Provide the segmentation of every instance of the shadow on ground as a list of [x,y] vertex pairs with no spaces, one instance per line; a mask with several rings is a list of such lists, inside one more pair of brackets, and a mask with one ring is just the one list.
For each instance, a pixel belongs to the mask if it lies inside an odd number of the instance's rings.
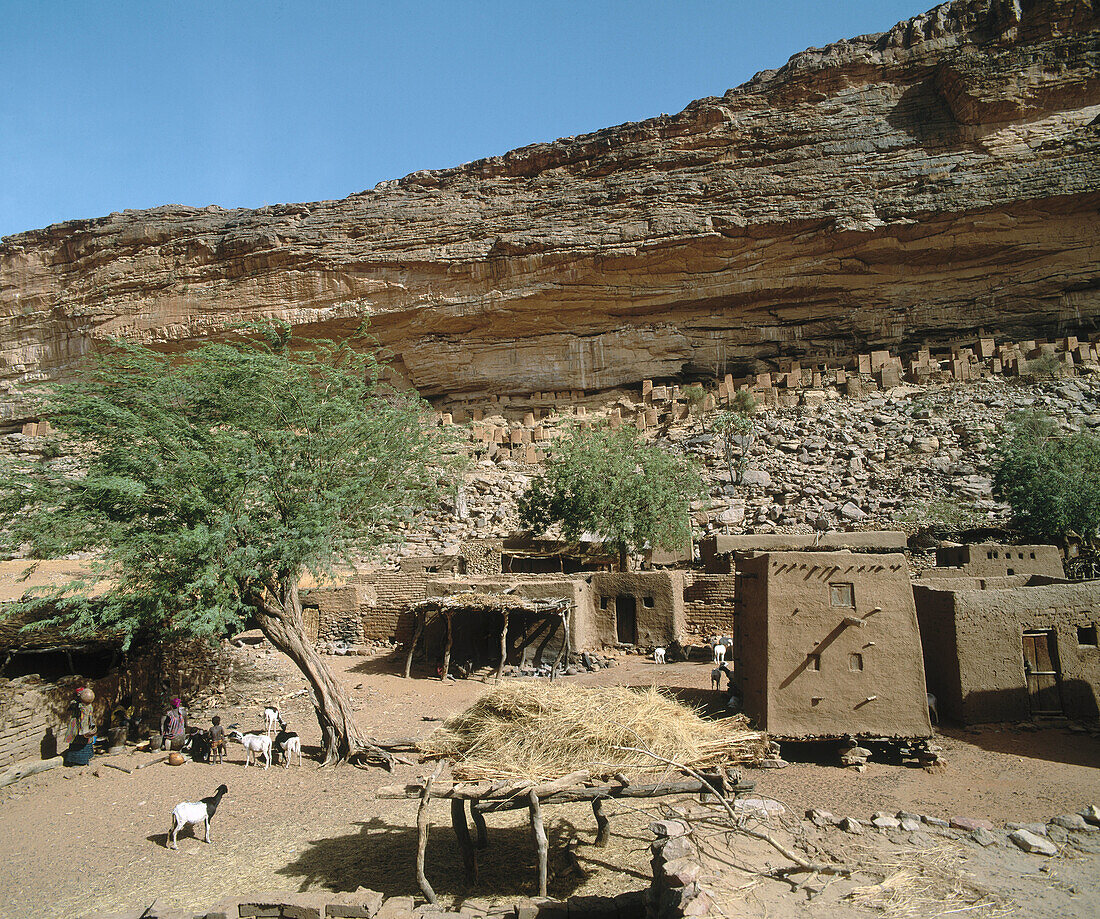
[[[395,650],[385,653],[366,658],[349,668],[348,672],[358,674],[380,674],[403,675],[405,663],[405,654]],[[414,666],[414,672],[418,669]]]
[[992,752],[1040,760],[1087,767],[1096,767],[1100,762],[1100,739],[1084,733],[1070,733],[1066,727],[1039,727],[1032,729],[1022,729],[1010,724],[993,724],[969,728],[946,726],[941,730],[944,735]]
[[[298,857],[276,873],[298,880],[299,891],[320,888],[348,892],[362,886],[382,892],[385,896],[423,896],[415,878],[417,831],[415,826],[392,823],[377,817],[357,824],[359,831],[336,837],[311,841]],[[494,828],[490,816],[488,848],[478,851],[479,883],[475,889],[466,883],[461,854],[448,820],[432,825],[426,852],[425,873],[437,896],[461,901],[470,896],[537,896],[536,850],[528,824]],[[586,846],[582,847],[575,867],[567,854],[567,844],[575,835],[588,844],[594,835],[587,828],[579,831],[569,820],[548,820],[550,882],[548,892],[551,897],[567,898],[598,868],[603,851]],[[433,816],[440,820],[442,805]]]

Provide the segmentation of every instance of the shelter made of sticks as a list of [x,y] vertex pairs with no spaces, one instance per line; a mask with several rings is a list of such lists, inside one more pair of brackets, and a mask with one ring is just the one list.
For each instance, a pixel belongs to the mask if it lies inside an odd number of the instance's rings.
[[571,630],[577,606],[576,588],[570,581],[555,584],[558,596],[524,596],[535,588],[545,591],[550,584],[541,582],[504,588],[485,585],[459,587],[446,595],[429,597],[411,604],[409,608],[414,618],[414,634],[407,650],[405,676],[409,676],[417,650],[423,647],[424,659],[441,674],[447,674],[453,661],[473,669],[488,666],[495,667],[499,678],[507,665],[554,671],[566,658],[572,645]]

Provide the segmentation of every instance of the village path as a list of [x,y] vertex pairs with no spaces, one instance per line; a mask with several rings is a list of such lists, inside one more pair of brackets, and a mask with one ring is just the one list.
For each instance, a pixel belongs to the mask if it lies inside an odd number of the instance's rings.
[[[374,799],[373,793],[380,785],[413,779],[423,768],[400,766],[394,775],[349,767],[321,770],[309,759],[303,768],[244,769],[242,747],[230,745],[231,762],[218,766],[189,763],[175,768],[162,764],[128,774],[107,767],[101,757],[85,768],[51,770],[0,791],[0,917],[41,919],[147,906],[209,907],[227,895],[270,890],[353,889],[363,885],[391,895],[418,894],[413,875],[415,802]],[[1034,732],[985,729],[941,735],[947,766],[939,772],[872,763],[864,774],[823,765],[796,763],[783,770],[749,770],[759,793],[784,801],[795,813],[813,805],[865,819],[877,810],[908,809],[945,818],[961,814],[1002,822],[1045,819],[1100,800],[1100,739],[1053,728]],[[392,656],[328,658],[353,695],[362,724],[377,738],[424,736],[439,718],[466,708],[487,686],[479,681],[404,680],[397,675],[400,662]],[[609,849],[589,848],[594,829],[589,808],[557,807],[550,817],[551,850],[558,853],[574,833],[582,839],[580,876],[552,863],[551,895],[610,894],[646,886],[648,875],[648,824],[654,811],[619,812]],[[246,729],[259,727],[263,704],[299,690],[305,683],[285,658],[264,649],[234,651],[236,676],[216,708],[193,713],[204,726],[214,712]],[[481,896],[512,900],[533,893],[534,848],[521,811],[491,818],[492,849],[483,857]],[[616,667],[568,679],[581,683],[661,684],[701,702],[709,697],[709,663],[684,663],[660,667],[641,657],[625,656]],[[170,811],[176,803],[210,794],[224,781],[230,788],[212,827],[212,846],[185,834],[176,853],[164,847]],[[429,846],[430,877],[445,903],[463,902],[462,864],[441,805]],[[283,702],[289,725],[304,736],[308,754],[320,737],[305,695]],[[151,757],[150,753],[110,758],[131,767]]]

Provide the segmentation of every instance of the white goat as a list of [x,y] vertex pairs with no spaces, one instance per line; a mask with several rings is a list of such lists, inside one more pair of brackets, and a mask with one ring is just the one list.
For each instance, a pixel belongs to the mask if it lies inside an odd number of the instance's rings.
[[655,664],[666,664],[666,649],[663,647],[658,647],[653,650]]
[[281,719],[280,713],[277,707],[273,706],[267,706],[264,710],[265,727],[268,735],[272,736],[276,733],[278,724]]
[[261,753],[267,761],[263,769],[267,770],[271,766],[272,746],[272,739],[266,734],[257,734],[251,733],[243,734],[238,730],[231,730],[228,734],[228,738],[243,745],[246,753],[245,768],[249,765],[250,759],[258,765],[258,757]]
[[301,737],[295,732],[288,731],[286,723],[280,717],[278,723],[280,729],[274,740],[274,749],[277,761],[280,752],[284,759],[284,767],[289,768],[292,755],[297,754],[300,767],[302,763]]
[[726,654],[725,638],[718,637],[714,645],[714,662],[716,665],[724,662]]
[[935,725],[939,725],[939,719],[937,705],[937,700],[935,695],[931,693],[927,693],[927,702],[931,723]]
[[172,812],[172,823],[166,842],[172,849],[178,849],[177,834],[186,825],[196,826],[202,822],[205,829],[204,838],[206,843],[210,843],[210,823],[214,816],[221,799],[228,791],[227,785],[221,784],[213,796],[204,798],[199,802],[183,802],[176,805]]

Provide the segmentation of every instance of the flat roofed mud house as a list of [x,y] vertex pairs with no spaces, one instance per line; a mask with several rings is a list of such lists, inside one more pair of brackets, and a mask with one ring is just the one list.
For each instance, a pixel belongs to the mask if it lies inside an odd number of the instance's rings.
[[775,552],[738,556],[736,660],[745,711],[760,728],[781,739],[811,739],[841,737],[926,738],[931,735],[918,624],[906,560],[903,554],[858,554],[843,552]]
[[918,580],[913,588],[921,631],[929,690],[937,696],[939,715],[965,724],[1024,720],[1034,716],[1061,715],[1084,719],[1097,719],[1100,696],[1100,649],[1097,645],[1097,630],[1100,617],[1100,581],[1015,585],[1007,579],[973,578]]
[[985,578],[1033,575],[1064,580],[1065,576],[1061,552],[1055,545],[1011,545],[996,543],[977,544],[941,547],[936,549],[936,567],[923,572],[923,577],[943,577],[956,576]]

